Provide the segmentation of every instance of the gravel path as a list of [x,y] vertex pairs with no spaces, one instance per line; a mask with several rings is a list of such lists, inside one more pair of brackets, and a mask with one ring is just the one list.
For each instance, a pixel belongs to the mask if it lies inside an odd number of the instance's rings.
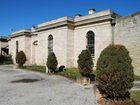
[[[13,70],[12,66],[0,66],[0,105],[98,105],[96,104],[95,95],[94,97],[92,86],[89,86],[88,88],[74,82],[70,80],[60,76],[55,76],[53,75],[49,76],[45,74],[33,72],[14,69]],[[32,80],[36,79],[39,81],[36,81],[30,82],[26,79]],[[26,82],[28,81],[28,83],[24,83],[25,81],[17,81],[20,80],[24,80],[22,79],[26,80]]]

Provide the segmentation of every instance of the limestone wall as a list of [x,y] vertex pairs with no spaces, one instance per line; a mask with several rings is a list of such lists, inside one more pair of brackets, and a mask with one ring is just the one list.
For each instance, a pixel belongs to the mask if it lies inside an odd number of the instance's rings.
[[[37,35],[33,36],[35,35],[31,36],[31,44],[30,42],[31,46],[31,53],[30,51],[31,55],[31,64],[35,65],[36,63],[37,65],[37,60],[38,62],[37,58],[38,44],[38,36]],[[36,46],[34,43],[36,40]]]
[[131,58],[132,57],[134,69],[135,69],[135,73],[140,75],[140,13],[137,13],[126,17],[122,17],[117,19],[115,29],[115,44],[120,44],[125,45],[128,50],[129,50],[130,54]]
[[96,63],[101,51],[107,46],[110,44],[111,44],[111,36],[112,34],[110,22],[108,21],[109,22],[104,22],[95,24],[82,26],[75,28],[74,35],[74,64],[76,68],[77,66],[77,62],[78,56],[81,52],[82,50],[86,49],[87,43],[87,41],[86,36],[88,31],[93,31],[95,35],[95,57],[93,59],[96,67]]
[[8,46],[8,42],[1,42],[1,48],[3,48],[7,46]]
[[28,37],[22,36],[17,37],[11,38],[13,39],[8,42],[9,46],[9,54],[13,55],[12,56],[12,58],[15,64],[16,64],[15,58],[16,56],[16,42],[17,40],[19,44],[19,48],[18,51],[24,51],[25,54],[27,58],[26,66],[27,65],[31,64],[30,63],[30,51],[31,53],[30,46],[30,38]]
[[67,32],[67,43],[66,41],[67,45],[67,62],[66,60],[67,64],[67,67],[74,67],[74,30],[72,29],[68,29]]
[[46,65],[46,63],[48,55],[48,36],[51,35],[53,36],[53,51],[56,55],[58,62],[58,67],[59,65],[63,65],[67,66],[67,61],[66,63],[67,59],[67,31],[68,33],[67,29],[68,31],[67,27],[63,27],[61,28],[53,29],[45,31],[42,31],[38,33],[38,46],[37,50],[38,48],[37,53],[37,64]]
[[11,54],[14,62],[16,64],[15,58],[16,56],[16,41],[18,41],[19,45],[19,51],[21,51],[21,50],[25,52],[25,36],[21,36],[19,37],[11,38],[13,39],[9,41],[9,54]]
[[25,37],[25,52],[27,59],[26,64],[30,65],[31,63],[31,37]]
[[[35,38],[35,35],[34,38],[32,40],[32,50],[35,50],[31,53],[33,54],[34,52],[35,56],[35,63],[39,65],[46,65],[47,58],[48,52],[47,53],[48,45],[48,41],[47,43],[48,37],[47,38],[48,35],[46,31],[44,31],[39,33],[38,34]],[[36,46],[33,45],[33,41],[34,41],[37,40],[38,41],[38,45]]]

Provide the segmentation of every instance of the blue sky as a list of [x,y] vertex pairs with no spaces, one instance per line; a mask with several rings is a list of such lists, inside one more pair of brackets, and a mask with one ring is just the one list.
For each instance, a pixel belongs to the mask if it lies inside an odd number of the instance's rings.
[[94,8],[98,11],[100,11],[106,9],[111,9],[117,13],[123,16],[125,16],[131,14],[135,12],[140,11],[140,0],[0,0],[0,35],[8,35],[12,32],[20,29],[26,28],[30,28],[34,25],[40,24],[40,23],[55,19],[60,17],[67,16],[73,16],[78,13],[85,15],[86,15],[89,8]]

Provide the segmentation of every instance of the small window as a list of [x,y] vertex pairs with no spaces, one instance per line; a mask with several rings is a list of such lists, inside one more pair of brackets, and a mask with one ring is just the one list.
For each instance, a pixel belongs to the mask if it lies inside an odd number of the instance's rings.
[[95,50],[94,52],[95,48],[95,36],[93,31],[89,31],[87,34],[87,48],[94,57]]
[[17,40],[16,42],[16,53],[17,55],[19,48],[19,44]]
[[48,37],[48,54],[51,52],[53,52],[53,37],[54,36],[50,35]]

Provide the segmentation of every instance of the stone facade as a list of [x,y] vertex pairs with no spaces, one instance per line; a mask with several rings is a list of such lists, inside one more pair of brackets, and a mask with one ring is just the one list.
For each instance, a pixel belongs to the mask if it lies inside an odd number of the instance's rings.
[[135,70],[135,73],[140,75],[140,12],[137,12],[137,13],[124,17],[117,18],[116,21],[115,30],[115,34],[114,38],[115,44],[120,44],[125,45],[128,50],[129,50],[131,58],[132,58],[132,62]]
[[6,55],[4,56],[8,55],[8,42],[7,37],[0,37],[0,54],[2,55]]
[[[122,17],[121,17],[115,13],[110,10],[106,10],[99,12],[95,12],[95,10],[90,9],[89,14],[85,16],[78,15],[73,18],[69,17],[64,17],[44,23],[40,24],[36,27],[31,28],[33,29],[27,30],[22,30],[15,32],[11,34],[9,42],[9,46],[10,54],[12,55],[13,59],[15,59],[16,53],[16,41],[20,42],[19,43],[18,50],[23,50],[26,54],[28,61],[25,63],[29,65],[35,64],[40,65],[46,65],[46,63],[48,55],[48,47],[49,49],[48,42],[49,44],[48,39],[49,35],[53,35],[53,51],[56,55],[56,56],[58,60],[59,67],[60,65],[64,65],[67,67],[77,67],[77,62],[78,56],[82,50],[86,49],[87,47],[87,33],[91,30],[94,34],[94,50],[95,50],[93,58],[96,67],[96,63],[99,56],[102,50],[107,46],[112,43],[112,41],[116,43],[117,44],[122,44],[126,46],[130,52],[131,55],[134,60],[133,64],[136,66],[137,70],[135,71],[140,71],[140,67],[137,67],[140,63],[137,58],[140,58],[139,54],[137,53],[140,53],[139,47],[140,35],[138,35],[140,31],[139,26],[140,19],[138,15],[139,15],[139,13],[134,16]],[[116,21],[115,31],[114,29],[112,23],[115,19]],[[130,19],[135,17],[135,20],[136,28],[132,22],[134,22],[134,19]],[[132,35],[132,31],[136,32]],[[128,40],[132,40],[130,42],[130,44]],[[135,46],[134,50],[134,54],[133,51],[132,51]],[[133,30],[134,27],[135,31]],[[126,25],[124,24],[127,23]]]
[[[31,56],[30,52],[31,54],[30,48],[31,50],[30,46],[31,48],[31,39],[30,32],[32,31],[28,30],[22,30],[12,33],[12,37],[11,35],[9,42],[8,40],[9,48],[9,54],[13,56],[12,57],[15,64],[15,59],[17,51],[17,47],[18,47],[18,51],[22,51],[20,50],[24,51],[25,55],[26,53],[27,60],[26,64],[31,64],[30,61],[30,56],[31,58],[30,54]],[[18,42],[18,46],[17,44]]]

